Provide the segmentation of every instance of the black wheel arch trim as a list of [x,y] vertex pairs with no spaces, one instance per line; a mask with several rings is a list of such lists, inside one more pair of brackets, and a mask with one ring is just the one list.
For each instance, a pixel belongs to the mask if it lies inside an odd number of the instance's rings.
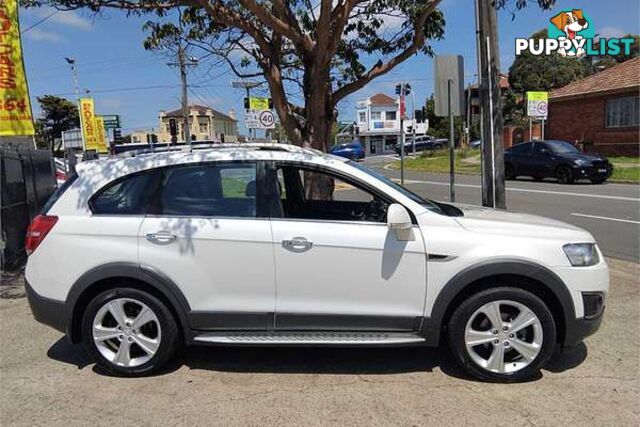
[[128,278],[145,283],[163,296],[171,304],[170,308],[177,316],[185,338],[189,340],[191,336],[188,315],[191,310],[190,305],[176,284],[167,276],[153,267],[137,263],[117,262],[98,266],[84,273],[72,286],[67,296],[65,304],[68,308],[67,335],[73,343],[81,341],[79,329],[78,308],[77,303],[85,292],[101,281],[114,278]]
[[444,321],[451,304],[457,296],[469,286],[480,280],[503,275],[515,275],[529,278],[543,284],[547,290],[553,294],[561,305],[565,329],[563,344],[569,344],[576,339],[573,329],[577,322],[574,305],[570,292],[564,283],[557,275],[547,268],[529,261],[514,259],[502,259],[489,262],[484,262],[473,265],[460,272],[447,282],[438,295],[434,303],[430,316],[424,318],[419,333],[426,338],[429,345],[439,346]]

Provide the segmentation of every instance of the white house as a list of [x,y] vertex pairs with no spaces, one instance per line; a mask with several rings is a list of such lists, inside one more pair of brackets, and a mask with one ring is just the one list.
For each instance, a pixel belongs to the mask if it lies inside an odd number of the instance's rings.
[[[366,99],[357,102],[356,120],[357,132],[360,142],[364,147],[367,155],[394,153],[394,146],[400,141],[400,122],[399,99],[391,97],[381,93],[379,93]],[[408,134],[412,126],[416,127],[415,131],[416,135],[422,135],[426,133],[428,129],[428,123],[416,123],[411,119],[405,119],[404,124],[405,130],[405,134]],[[410,111],[409,116],[414,116]]]

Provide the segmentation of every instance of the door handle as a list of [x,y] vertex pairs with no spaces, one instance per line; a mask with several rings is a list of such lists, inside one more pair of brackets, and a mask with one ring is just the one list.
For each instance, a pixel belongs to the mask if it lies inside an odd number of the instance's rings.
[[309,241],[303,237],[295,237],[290,240],[282,240],[282,247],[287,250],[297,253],[301,253],[306,251],[312,248],[313,243]]
[[158,231],[160,232],[146,234],[146,239],[151,242],[161,244],[166,244],[171,242],[177,239],[176,235],[170,232],[166,231]]

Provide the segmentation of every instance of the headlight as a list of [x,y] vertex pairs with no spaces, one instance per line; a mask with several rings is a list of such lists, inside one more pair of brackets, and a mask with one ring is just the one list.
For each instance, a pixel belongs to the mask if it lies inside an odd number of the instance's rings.
[[577,244],[567,244],[563,246],[563,249],[572,266],[591,266],[597,264],[599,261],[599,257],[594,243],[581,243]]
[[573,162],[578,166],[584,166],[588,164],[590,162],[584,159],[577,159]]

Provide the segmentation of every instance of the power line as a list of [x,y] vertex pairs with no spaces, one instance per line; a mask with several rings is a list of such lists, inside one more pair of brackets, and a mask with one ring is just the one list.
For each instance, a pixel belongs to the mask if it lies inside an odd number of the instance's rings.
[[58,13],[61,10],[56,10],[51,13],[38,21],[30,26],[21,31],[21,35],[46,21]]

